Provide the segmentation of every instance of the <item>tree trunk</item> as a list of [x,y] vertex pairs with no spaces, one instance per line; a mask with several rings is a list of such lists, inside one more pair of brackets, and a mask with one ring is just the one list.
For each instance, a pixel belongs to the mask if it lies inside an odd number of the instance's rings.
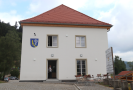
[[4,82],[5,72],[4,70],[2,79]]

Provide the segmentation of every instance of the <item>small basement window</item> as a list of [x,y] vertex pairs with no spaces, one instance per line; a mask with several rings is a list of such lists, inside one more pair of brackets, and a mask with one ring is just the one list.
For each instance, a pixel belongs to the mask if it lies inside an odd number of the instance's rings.
[[58,36],[56,35],[48,35],[48,47],[57,47],[58,45]]

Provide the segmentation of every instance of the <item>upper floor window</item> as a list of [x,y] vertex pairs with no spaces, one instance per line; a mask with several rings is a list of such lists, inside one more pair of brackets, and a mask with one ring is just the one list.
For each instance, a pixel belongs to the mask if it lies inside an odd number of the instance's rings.
[[46,46],[51,47],[58,47],[58,36],[56,35],[48,35],[47,38],[48,38],[47,42],[48,40],[48,45]]
[[76,35],[76,47],[86,47],[86,36],[80,36]]

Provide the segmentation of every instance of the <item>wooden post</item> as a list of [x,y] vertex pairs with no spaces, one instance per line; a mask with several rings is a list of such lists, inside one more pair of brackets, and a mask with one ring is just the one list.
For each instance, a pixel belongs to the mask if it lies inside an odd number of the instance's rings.
[[107,74],[107,81],[108,79],[108,72]]
[[126,82],[127,80],[127,75],[126,77]]
[[132,74],[132,81],[133,79],[133,72]]

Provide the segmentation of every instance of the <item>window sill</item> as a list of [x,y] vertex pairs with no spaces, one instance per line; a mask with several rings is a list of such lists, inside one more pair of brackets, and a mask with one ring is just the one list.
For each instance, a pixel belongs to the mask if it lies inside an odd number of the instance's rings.
[[77,48],[88,48],[86,47],[74,47]]
[[47,48],[58,48],[58,46],[55,47],[51,46],[47,46]]

